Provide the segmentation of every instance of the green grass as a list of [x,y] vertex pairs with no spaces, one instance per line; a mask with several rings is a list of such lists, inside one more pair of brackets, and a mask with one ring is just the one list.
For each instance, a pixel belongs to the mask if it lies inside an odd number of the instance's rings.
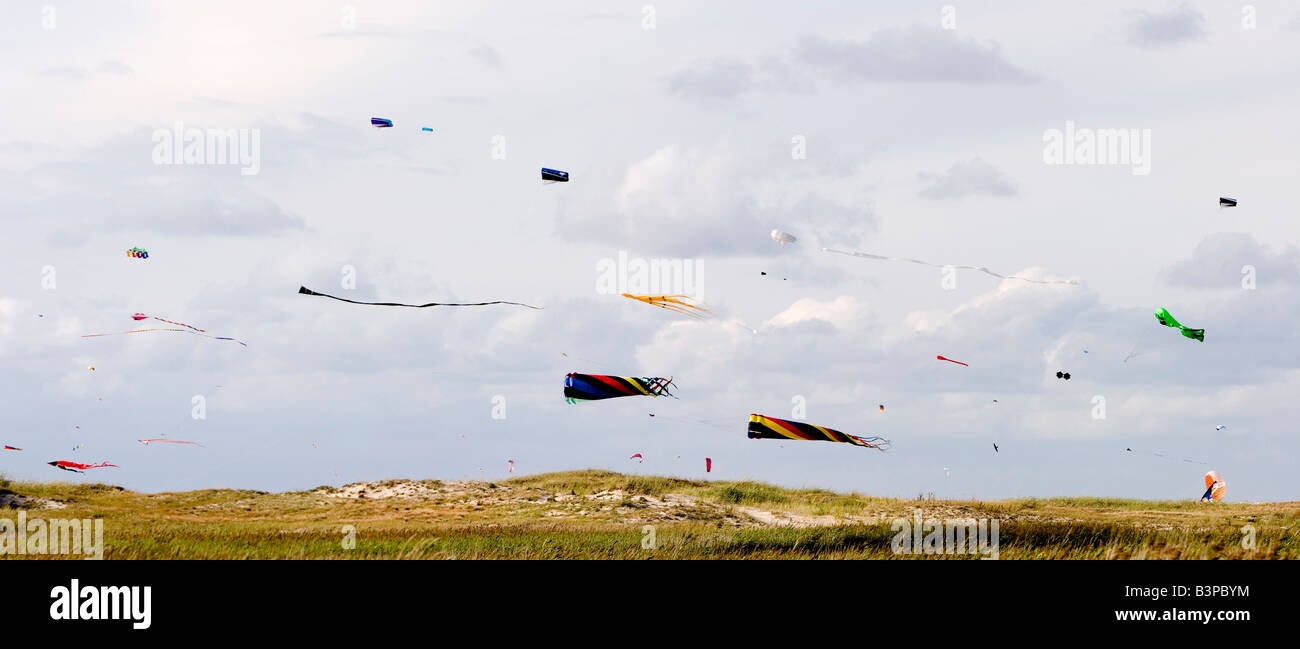
[[[999,520],[999,554],[1001,559],[1300,559],[1300,503],[1247,504],[1090,498],[1056,498],[997,501],[922,501],[880,498],[815,489],[788,489],[752,481],[712,482],[665,477],[630,476],[604,471],[581,471],[516,477],[499,483],[474,483],[389,481],[365,485],[367,498],[336,497],[348,492],[336,488],[286,493],[215,489],[178,493],[142,494],[103,484],[25,483],[0,479],[0,493],[62,502],[64,509],[28,508],[28,518],[103,518],[107,559],[870,559],[970,560],[973,555],[894,554],[892,522],[921,509],[925,518],[991,518]],[[384,488],[398,486],[424,490],[415,498],[378,498]],[[1243,525],[1255,527],[1255,549],[1243,547]],[[646,525],[653,526],[654,549],[642,548]],[[345,547],[346,525],[355,528],[355,547]],[[15,510],[0,508],[0,518],[15,519]]]

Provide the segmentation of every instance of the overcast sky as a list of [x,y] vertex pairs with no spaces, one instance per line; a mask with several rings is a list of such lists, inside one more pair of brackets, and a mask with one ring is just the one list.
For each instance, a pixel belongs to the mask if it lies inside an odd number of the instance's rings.
[[[882,495],[990,498],[1067,495],[1194,499],[1209,468],[1225,475],[1230,501],[1295,500],[1300,411],[1300,161],[1300,4],[1073,2],[652,2],[8,2],[1,7],[0,222],[6,244],[0,263],[0,442],[25,449],[0,453],[0,474],[19,479],[101,480],[147,491],[224,487],[282,490],[387,478],[502,479],[510,458],[520,473],[592,468],[693,477],[748,479]],[[715,317],[697,321],[598,290],[601,269],[620,258],[685,262],[703,279],[695,293]],[[257,174],[230,164],[155,164],[156,133],[185,128],[257,130]],[[1045,133],[1072,129],[1132,129],[1150,136],[1149,164],[1047,164]],[[562,379],[569,372],[675,377],[678,399],[632,398],[566,405]],[[839,444],[746,439],[751,411],[893,440],[888,454]],[[412,302],[509,300],[542,306],[405,309],[359,306],[296,294],[299,285],[357,300]],[[248,345],[165,332],[82,339],[81,335],[136,329],[135,311],[188,323]],[[823,247],[985,268],[1049,285],[956,270],[954,287],[938,267],[829,254]],[[1202,344],[1156,323],[1158,307],[1206,333]],[[77,477],[44,464],[59,459],[120,465]],[[570,171],[569,184],[542,184],[540,166]],[[205,444],[141,446],[135,440],[165,436]],[[775,227],[800,237],[784,247],[768,237]],[[394,119],[395,129],[371,129],[370,116]],[[192,417],[200,394],[207,418]]]

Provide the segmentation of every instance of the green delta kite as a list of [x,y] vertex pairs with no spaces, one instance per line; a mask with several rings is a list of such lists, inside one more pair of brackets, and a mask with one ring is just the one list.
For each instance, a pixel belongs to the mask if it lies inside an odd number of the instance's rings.
[[1162,308],[1155,312],[1155,316],[1162,325],[1179,329],[1183,336],[1200,341],[1204,342],[1204,329],[1191,329],[1179,323],[1166,309]]

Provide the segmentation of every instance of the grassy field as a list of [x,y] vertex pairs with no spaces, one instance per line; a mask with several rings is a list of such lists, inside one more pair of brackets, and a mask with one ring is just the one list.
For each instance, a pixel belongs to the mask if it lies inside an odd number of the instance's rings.
[[971,560],[980,554],[895,554],[896,520],[937,519],[997,519],[1000,559],[1288,559],[1300,557],[1300,503],[1244,504],[1073,498],[1028,499],[987,502],[889,499],[805,489],[788,489],[755,482],[712,482],[625,475],[598,470],[523,476],[502,482],[385,481],[286,493],[226,490],[146,494],[100,484],[0,482],[0,529],[24,510],[28,519],[103,518],[106,559],[870,559]]

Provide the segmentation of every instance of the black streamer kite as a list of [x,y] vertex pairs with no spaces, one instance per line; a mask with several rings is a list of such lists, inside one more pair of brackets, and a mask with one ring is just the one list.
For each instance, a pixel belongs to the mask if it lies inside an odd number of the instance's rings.
[[308,295],[325,297],[349,303],[363,305],[389,306],[415,308],[422,308],[440,306],[482,306],[498,304],[516,305],[532,309],[540,310],[542,308],[521,303],[505,301],[495,301],[475,303],[440,303],[434,302],[422,304],[411,304],[384,302],[364,302],[351,300],[313,291],[305,287],[300,287],[298,293]]

